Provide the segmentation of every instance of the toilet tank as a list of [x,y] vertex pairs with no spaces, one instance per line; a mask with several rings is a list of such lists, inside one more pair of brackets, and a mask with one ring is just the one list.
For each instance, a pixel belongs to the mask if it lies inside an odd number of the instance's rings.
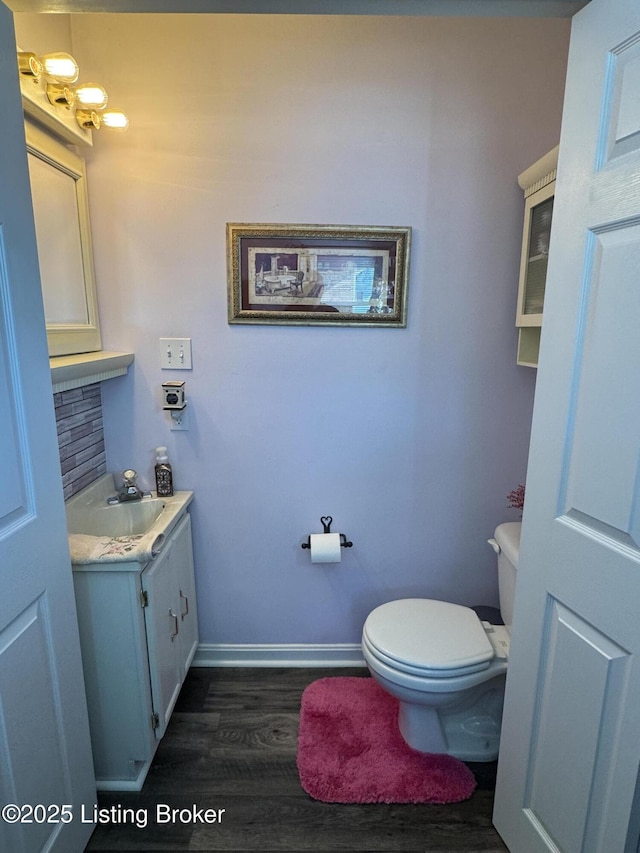
[[519,554],[521,530],[521,522],[506,522],[497,527],[494,534],[495,540],[494,548],[498,556],[498,575],[500,608],[503,621],[510,628],[512,624],[515,592],[516,576]]

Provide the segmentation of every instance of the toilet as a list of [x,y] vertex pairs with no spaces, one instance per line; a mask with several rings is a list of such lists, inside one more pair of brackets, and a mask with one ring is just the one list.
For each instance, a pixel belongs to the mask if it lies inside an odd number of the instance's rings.
[[371,675],[382,687],[399,700],[398,725],[403,738],[413,749],[430,753],[446,753],[464,761],[483,762],[496,760],[498,754],[505,683],[508,660],[521,526],[520,521],[500,524],[489,542],[497,553],[501,616],[505,625],[492,625],[481,620],[472,608],[434,599],[413,598],[390,601],[374,609],[365,620],[362,638],[362,651]]

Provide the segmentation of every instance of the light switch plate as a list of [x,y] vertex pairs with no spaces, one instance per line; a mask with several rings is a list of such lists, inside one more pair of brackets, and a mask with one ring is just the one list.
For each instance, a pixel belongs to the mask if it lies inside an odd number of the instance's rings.
[[160,338],[160,359],[161,369],[182,370],[188,370],[192,369],[192,361],[191,338]]

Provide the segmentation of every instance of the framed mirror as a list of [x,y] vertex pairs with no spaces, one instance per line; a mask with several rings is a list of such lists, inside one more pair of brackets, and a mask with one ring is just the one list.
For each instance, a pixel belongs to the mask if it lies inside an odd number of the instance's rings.
[[90,226],[86,174],[84,160],[70,149],[29,121],[25,121],[28,162],[49,350],[50,357],[97,351],[101,348]]

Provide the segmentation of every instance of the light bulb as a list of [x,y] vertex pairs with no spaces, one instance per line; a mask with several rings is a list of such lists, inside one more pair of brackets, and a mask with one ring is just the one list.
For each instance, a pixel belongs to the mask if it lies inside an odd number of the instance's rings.
[[123,112],[115,110],[108,110],[100,114],[100,120],[102,125],[111,129],[123,131],[127,129],[129,122],[128,117]]
[[106,90],[100,85],[93,83],[88,83],[75,87],[74,92],[78,104],[81,108],[96,109],[103,109],[107,106],[108,98]]
[[39,58],[43,68],[43,75],[59,82],[73,83],[78,79],[79,73],[79,68],[74,58],[70,55],[66,53],[50,53]]

